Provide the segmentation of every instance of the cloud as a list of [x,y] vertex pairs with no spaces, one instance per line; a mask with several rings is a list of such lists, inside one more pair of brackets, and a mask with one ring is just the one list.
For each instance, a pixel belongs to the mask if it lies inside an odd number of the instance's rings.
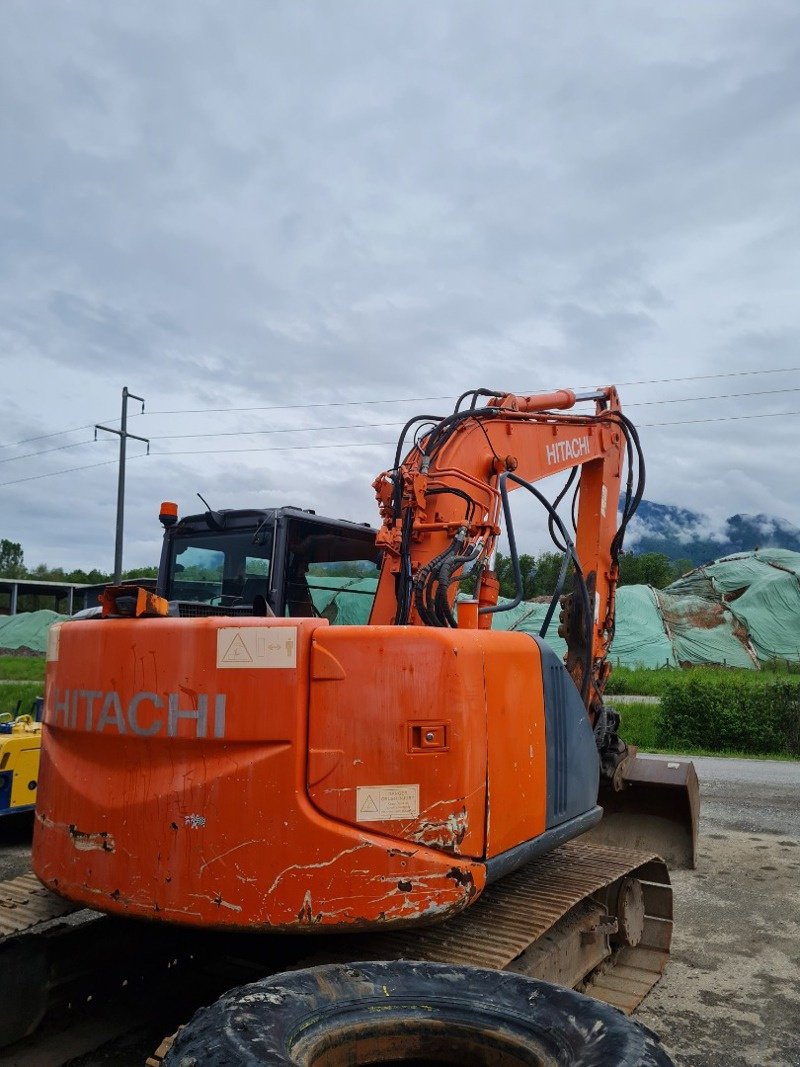
[[[363,426],[448,410],[445,401],[398,403],[406,397],[453,397],[479,384],[523,393],[554,386],[647,381],[621,390],[632,416],[643,424],[800,409],[791,395],[684,403],[690,396],[798,386],[798,374],[656,385],[654,380],[796,366],[800,325],[794,282],[798,272],[800,79],[796,4],[676,3],[656,8],[624,2],[568,8],[509,1],[502,13],[473,2],[424,5],[199,3],[189,6],[9,3],[0,7],[0,133],[7,152],[0,180],[0,364],[10,386],[0,394],[0,445],[74,426],[88,428],[40,445],[86,444],[33,457],[29,443],[0,452],[0,536],[13,528],[35,560],[108,566],[115,495],[114,464],[22,483],[17,480],[114,458],[113,442],[93,444],[91,427],[117,414],[122,384],[147,397],[148,409],[130,428],[152,439],[152,460],[131,460],[127,525],[131,563],[153,562],[153,511],[162,496],[176,495],[184,508],[206,487],[229,507],[287,493],[294,502],[364,519],[376,516],[369,484],[391,461],[396,428]],[[650,497],[721,515],[763,511],[800,524],[800,507],[776,458],[795,452],[796,416],[782,419],[645,428]],[[169,434],[246,432],[250,435],[178,441]],[[254,437],[256,430],[286,430],[284,437]],[[221,453],[259,445],[271,451]]]

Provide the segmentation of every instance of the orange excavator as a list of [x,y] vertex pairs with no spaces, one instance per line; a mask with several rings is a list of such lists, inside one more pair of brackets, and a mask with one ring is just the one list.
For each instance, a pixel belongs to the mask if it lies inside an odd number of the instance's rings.
[[[178,520],[175,505],[161,505],[165,537],[157,591],[122,585],[106,591],[101,617],[67,622],[51,630],[44,711],[44,739],[33,851],[34,872],[54,892],[91,909],[172,924],[264,932],[363,933],[359,959],[409,957],[536,970],[548,937],[562,957],[547,973],[568,986],[592,981],[591,990],[629,1010],[659,975],[669,949],[669,880],[659,854],[692,865],[697,829],[698,786],[690,762],[642,760],[619,738],[619,716],[603,702],[615,616],[615,592],[624,533],[642,496],[645,472],[638,437],[613,387],[520,396],[480,389],[462,395],[451,415],[413,418],[402,430],[393,466],[374,482],[382,523],[378,530],[296,509],[209,511]],[[539,635],[493,627],[494,617],[520,603],[521,588],[510,496],[519,489],[539,500],[564,562]],[[502,527],[519,584],[516,599],[501,601],[492,564]],[[573,960],[566,964],[559,923],[578,921]],[[559,473],[569,477],[552,504],[534,484]],[[568,643],[563,664],[545,640],[551,620]],[[557,510],[571,490],[575,535]],[[519,930],[504,917],[523,900],[527,917]],[[608,980],[608,962],[622,958],[617,982]]]

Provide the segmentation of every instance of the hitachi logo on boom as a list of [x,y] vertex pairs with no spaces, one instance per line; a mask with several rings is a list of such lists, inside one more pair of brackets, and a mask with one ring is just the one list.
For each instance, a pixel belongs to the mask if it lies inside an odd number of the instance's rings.
[[146,737],[162,734],[177,738],[181,721],[194,723],[194,736],[198,738],[221,738],[225,736],[226,694],[214,694],[213,715],[209,709],[209,694],[197,693],[195,707],[189,708],[181,707],[182,693],[166,693],[166,707],[163,696],[150,691],[139,691],[125,705],[116,691],[64,690],[63,695],[56,688],[45,708],[44,721],[52,725],[94,732],[115,731],[120,734],[130,734]]
[[590,454],[590,440],[587,436],[556,442],[546,446],[547,465],[563,462],[567,460],[575,460]]

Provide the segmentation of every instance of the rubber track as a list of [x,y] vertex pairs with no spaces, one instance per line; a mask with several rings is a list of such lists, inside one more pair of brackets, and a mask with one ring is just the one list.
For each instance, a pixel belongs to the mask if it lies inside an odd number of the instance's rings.
[[56,895],[42,885],[33,873],[27,873],[0,883],[0,939],[16,935],[54,919],[83,909],[73,903]]
[[[666,866],[657,856],[577,841],[565,844],[488,888],[476,902],[451,920],[432,927],[366,936],[357,946],[360,959],[411,959],[503,969],[546,933],[575,906],[627,875],[639,878],[643,885],[645,910],[644,934],[640,946],[616,949],[602,967],[603,974],[585,985],[587,993],[631,1013],[659,979],[668,960],[672,929],[672,893]],[[321,962],[352,962],[354,943],[346,938],[333,953],[326,951],[303,960],[301,967]]]

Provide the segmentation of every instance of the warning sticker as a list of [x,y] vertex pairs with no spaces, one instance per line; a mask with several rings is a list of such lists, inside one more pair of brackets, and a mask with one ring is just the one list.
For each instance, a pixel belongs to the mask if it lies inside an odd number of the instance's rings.
[[411,785],[388,785],[357,787],[356,796],[356,820],[360,822],[402,820],[419,817],[419,784]]
[[292,668],[296,667],[297,641],[297,627],[222,627],[217,632],[217,653],[216,666],[221,669],[261,669]]

